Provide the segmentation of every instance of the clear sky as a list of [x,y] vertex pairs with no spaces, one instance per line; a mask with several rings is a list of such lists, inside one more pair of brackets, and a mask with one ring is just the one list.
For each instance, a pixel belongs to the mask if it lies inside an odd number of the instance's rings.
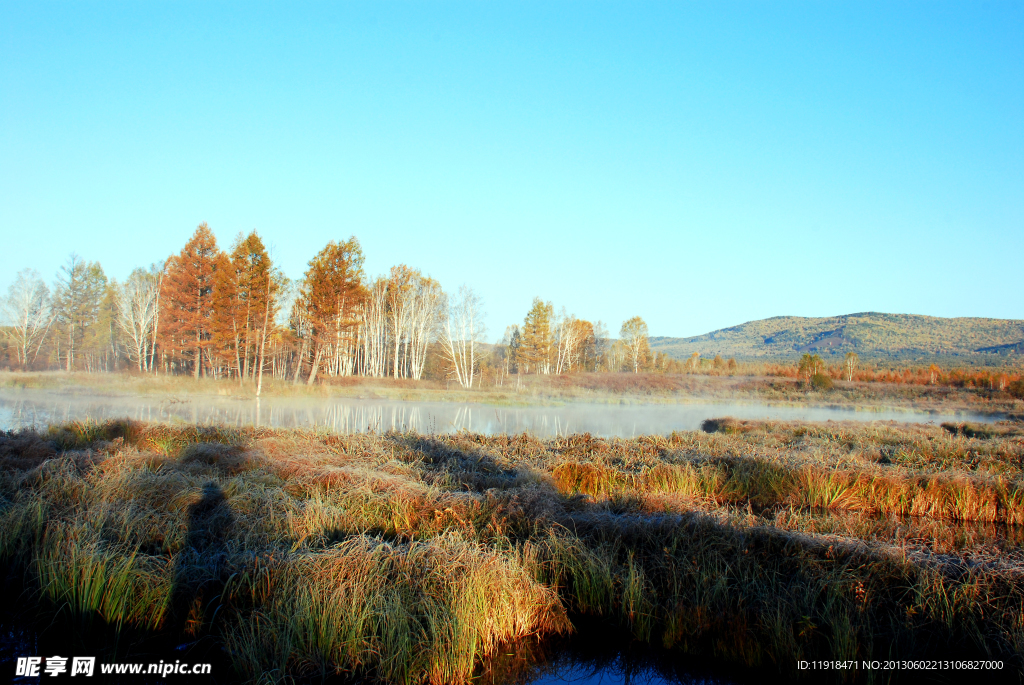
[[561,2],[183,3],[4,2],[0,6],[0,293],[20,268],[35,267],[50,281],[71,250],[102,265],[116,279],[179,250],[200,221],[207,221],[225,248],[239,231],[258,230],[289,277],[300,277],[309,259],[331,239],[359,238],[370,275],[402,262],[431,274],[450,292],[467,283],[484,298],[490,340],[523,317],[535,295],[617,332],[622,320],[640,314],[654,335],[690,335],[773,315],[818,316],[867,311],[1024,319],[1024,3],[864,2]]

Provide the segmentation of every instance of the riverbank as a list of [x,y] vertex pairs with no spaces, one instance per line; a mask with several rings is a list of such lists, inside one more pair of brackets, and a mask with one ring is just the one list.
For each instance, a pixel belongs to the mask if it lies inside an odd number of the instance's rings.
[[699,431],[604,441],[584,434],[543,441],[526,435],[338,434],[134,423],[74,424],[0,438],[0,559],[39,605],[126,631],[162,635],[175,644],[213,644],[240,680],[271,682],[339,674],[391,682],[459,682],[488,669],[520,639],[571,633],[579,621],[611,625],[638,641],[791,677],[821,678],[796,668],[799,659],[983,659],[1004,664],[992,677],[1018,680],[1024,655],[1024,554],[1019,526],[1024,522],[1024,432],[1012,423],[976,432],[919,425],[810,424],[721,420]]
[[[541,406],[571,403],[608,404],[652,404],[703,401],[764,402],[786,406],[833,407],[863,411],[908,410],[937,413],[1024,417],[1024,401],[1015,399],[1006,392],[941,386],[837,382],[832,390],[813,390],[795,379],[769,377],[610,373],[586,373],[556,376],[511,376],[503,384],[463,389],[452,383],[384,378],[350,377],[327,379],[312,386],[265,378],[261,393],[265,397],[314,398],[346,398],[372,400],[459,403],[501,406]],[[0,388],[41,389],[80,395],[143,396],[185,398],[193,396],[255,399],[255,386],[236,381],[133,374],[96,374],[53,372],[0,372]]]

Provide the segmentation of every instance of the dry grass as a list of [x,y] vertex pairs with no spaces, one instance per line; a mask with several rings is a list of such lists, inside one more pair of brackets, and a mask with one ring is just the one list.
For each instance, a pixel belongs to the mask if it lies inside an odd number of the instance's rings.
[[1008,527],[1024,521],[1021,470],[1024,442],[1011,425],[984,439],[927,427],[747,423],[724,420],[704,431],[609,441],[586,435],[543,441],[524,435],[353,435],[132,423],[73,424],[0,436],[0,556],[9,570],[20,572],[41,601],[121,627],[217,640],[244,678],[269,682],[343,674],[392,682],[465,682],[509,641],[572,630],[571,617],[590,616],[625,628],[636,638],[674,650],[715,655],[792,674],[796,659],[992,655],[1020,670],[1024,653],[1022,537]]

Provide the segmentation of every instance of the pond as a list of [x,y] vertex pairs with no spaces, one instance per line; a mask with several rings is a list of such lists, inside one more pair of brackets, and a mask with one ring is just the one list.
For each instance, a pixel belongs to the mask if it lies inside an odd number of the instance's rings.
[[158,396],[108,396],[69,394],[56,391],[5,389],[0,389],[0,429],[8,430],[75,420],[101,421],[117,418],[174,423],[222,424],[230,426],[262,426],[278,428],[314,428],[341,433],[398,430],[430,434],[466,431],[487,434],[528,432],[542,438],[583,432],[602,437],[627,437],[699,429],[704,419],[729,416],[739,419],[760,419],[786,421],[886,421],[931,423],[972,421],[991,422],[995,418],[978,414],[944,414],[894,409],[863,411],[838,407],[809,407],[721,401],[662,404],[597,404],[571,403],[558,406],[531,406],[515,407],[480,404],[337,398],[331,399],[272,397],[257,399],[205,396],[178,397]]

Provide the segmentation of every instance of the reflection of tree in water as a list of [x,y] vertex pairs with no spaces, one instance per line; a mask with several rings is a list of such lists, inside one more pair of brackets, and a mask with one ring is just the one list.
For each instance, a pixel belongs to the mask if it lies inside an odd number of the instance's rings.
[[227,544],[235,519],[225,496],[219,485],[211,481],[204,486],[201,499],[188,508],[188,529],[185,542],[176,562],[170,608],[175,621],[189,634],[194,634],[202,624],[205,604],[218,593],[223,584],[223,572],[226,568]]

